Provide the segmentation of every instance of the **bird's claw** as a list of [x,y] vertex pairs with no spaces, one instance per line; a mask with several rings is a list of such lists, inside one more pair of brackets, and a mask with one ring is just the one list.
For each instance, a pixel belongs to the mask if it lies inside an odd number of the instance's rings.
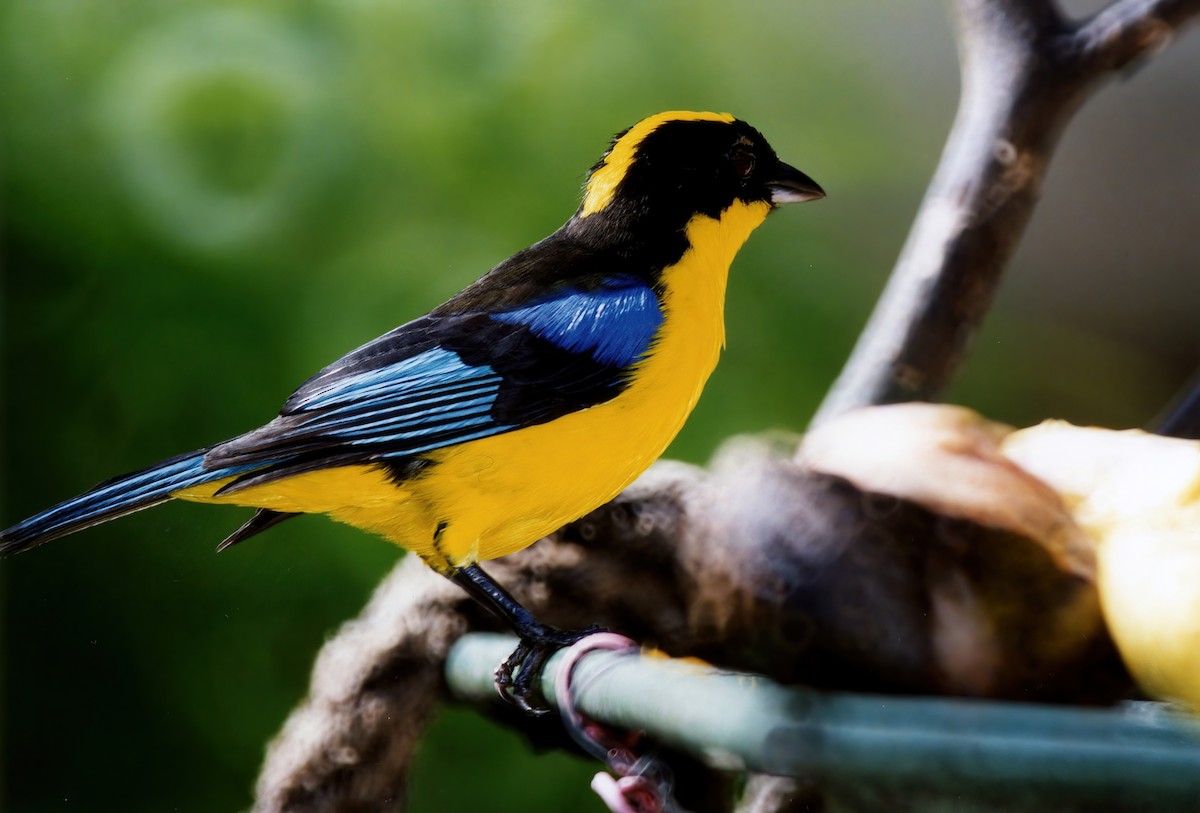
[[540,690],[539,680],[546,663],[555,651],[601,631],[600,627],[592,626],[578,630],[560,630],[550,627],[545,627],[521,638],[517,647],[509,657],[497,667],[494,674],[495,686],[503,699],[527,715],[537,717],[543,716],[550,711]]

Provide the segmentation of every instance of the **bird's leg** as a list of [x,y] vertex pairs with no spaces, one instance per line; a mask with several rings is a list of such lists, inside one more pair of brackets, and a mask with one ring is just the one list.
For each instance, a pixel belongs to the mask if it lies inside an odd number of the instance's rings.
[[495,671],[495,683],[500,695],[526,713],[537,716],[546,713],[548,709],[532,704],[538,693],[537,680],[546,662],[554,651],[598,631],[599,627],[591,627],[580,630],[565,631],[543,624],[477,565],[473,564],[457,568],[448,574],[450,579],[511,627],[521,640],[512,654]]

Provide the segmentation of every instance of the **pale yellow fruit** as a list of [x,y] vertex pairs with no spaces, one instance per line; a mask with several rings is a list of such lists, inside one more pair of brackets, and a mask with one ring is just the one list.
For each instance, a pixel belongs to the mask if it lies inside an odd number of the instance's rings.
[[1161,437],[1136,430],[1120,431],[1076,427],[1057,420],[1008,435],[1002,442],[1002,452],[1012,460],[1059,492],[1080,526],[1097,545],[1098,584],[1106,620],[1123,658],[1142,688],[1151,695],[1200,708],[1200,442]]

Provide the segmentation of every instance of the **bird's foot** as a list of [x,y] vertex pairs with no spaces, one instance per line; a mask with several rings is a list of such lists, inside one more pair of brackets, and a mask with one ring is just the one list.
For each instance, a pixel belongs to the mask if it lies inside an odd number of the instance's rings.
[[539,687],[539,680],[546,663],[554,652],[602,630],[599,626],[593,626],[578,630],[560,630],[550,626],[539,625],[523,629],[518,647],[495,671],[495,685],[502,698],[529,716],[542,716],[549,711]]
[[546,662],[556,649],[570,645],[601,630],[594,626],[579,630],[560,630],[541,623],[476,564],[469,564],[451,570],[446,575],[507,624],[517,633],[520,643],[514,651],[495,671],[495,685],[502,698],[525,713],[534,716],[544,715],[548,710],[544,702],[535,705],[536,701],[541,700],[538,682]]

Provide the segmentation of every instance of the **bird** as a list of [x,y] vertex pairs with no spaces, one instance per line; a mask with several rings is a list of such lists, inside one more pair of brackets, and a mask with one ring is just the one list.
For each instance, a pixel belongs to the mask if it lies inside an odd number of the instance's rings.
[[277,417],[259,428],[110,480],[0,531],[0,553],[9,555],[172,499],[252,507],[255,514],[217,547],[221,551],[301,514],[320,514],[383,537],[420,557],[507,623],[519,638],[518,649],[495,670],[500,694],[532,714],[535,678],[551,652],[582,637],[588,630],[560,630],[540,622],[478,564],[520,550],[614,498],[665,451],[694,407],[725,343],[724,302],[730,263],[750,234],[780,205],[825,197],[815,180],[781,160],[757,129],[727,113],[672,111],[651,115],[617,134],[587,175],[578,209],[558,230],[505,260],[440,306],[352,351],[313,375],[287,399]]

